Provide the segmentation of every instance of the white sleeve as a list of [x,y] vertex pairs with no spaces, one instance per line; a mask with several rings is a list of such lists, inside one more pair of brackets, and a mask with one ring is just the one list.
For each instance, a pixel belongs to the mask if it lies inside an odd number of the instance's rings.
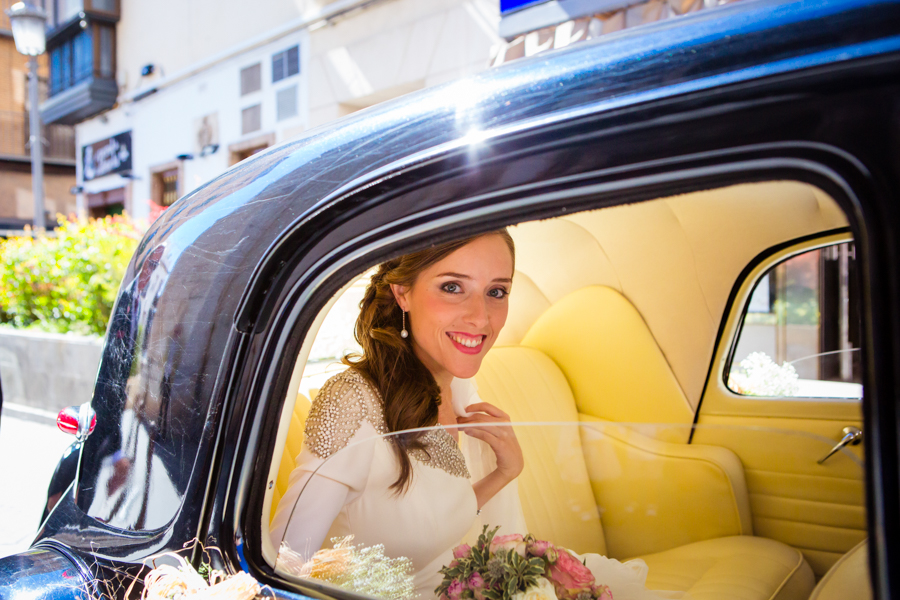
[[[349,491],[348,487],[334,480],[317,476],[310,472],[296,469],[291,473],[290,486],[280,502],[274,518],[270,526],[270,534],[273,545],[280,550],[282,542],[287,543],[290,548],[307,560],[322,546],[332,523],[346,502]],[[303,501],[298,502],[302,491]]]
[[[290,475],[288,487],[278,505],[270,527],[271,540],[278,549],[285,540],[292,550],[308,558],[321,547],[334,521],[344,506],[359,497],[367,483],[377,440],[383,427],[380,403],[374,391],[358,373],[348,370],[328,380],[314,400],[304,426],[304,437],[301,453],[295,458],[295,467]],[[379,423],[380,429],[372,424]]]
[[371,424],[363,422],[344,448],[325,458],[320,458],[304,443],[301,453],[296,460],[296,467],[291,473],[287,489],[280,501],[270,527],[270,534],[273,544],[279,549],[282,541],[287,542],[291,549],[308,559],[314,552],[320,549],[333,522],[343,507],[358,498],[366,486],[373,458],[375,444],[379,436]]

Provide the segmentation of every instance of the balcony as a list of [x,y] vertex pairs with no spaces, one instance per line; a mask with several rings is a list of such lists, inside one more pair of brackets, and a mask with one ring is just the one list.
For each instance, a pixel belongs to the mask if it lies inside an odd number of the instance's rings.
[[114,0],[79,0],[70,4],[82,9],[72,14],[61,12],[51,19],[47,40],[47,52],[49,63],[49,98],[41,104],[41,115],[45,123],[73,124],[83,121],[115,105],[118,89],[115,78],[116,66],[115,47],[115,25],[118,20],[118,2]]
[[[30,161],[30,150],[28,146],[29,132],[29,116],[27,112],[21,111],[0,111],[0,160]],[[42,137],[44,141],[44,163],[51,164],[74,166],[76,159],[75,132],[71,125],[51,124],[42,126]]]

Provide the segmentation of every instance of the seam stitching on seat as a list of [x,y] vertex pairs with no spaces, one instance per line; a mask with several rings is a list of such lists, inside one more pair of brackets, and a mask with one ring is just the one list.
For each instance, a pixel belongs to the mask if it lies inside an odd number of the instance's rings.
[[749,496],[756,496],[787,500],[802,502],[806,502],[823,505],[827,505],[839,507],[857,508],[864,512],[864,508],[862,504],[853,503],[831,502],[823,500],[812,500],[808,499],[761,492],[751,492]]
[[867,531],[867,528],[839,527],[816,523],[807,523],[791,519],[787,519],[775,517],[758,516],[754,516],[754,519],[769,521],[773,521],[798,524],[835,531],[847,531],[851,532],[858,531]]
[[805,560],[801,552],[795,550],[799,559],[796,565],[784,579],[781,584],[773,593],[770,597],[770,600],[774,600],[780,593],[797,572],[802,566]]

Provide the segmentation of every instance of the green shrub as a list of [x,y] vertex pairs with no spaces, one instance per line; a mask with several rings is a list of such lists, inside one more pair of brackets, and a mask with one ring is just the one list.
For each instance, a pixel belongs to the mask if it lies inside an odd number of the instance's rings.
[[60,333],[70,332],[87,335],[104,335],[114,302],[128,263],[141,236],[140,231],[126,215],[77,221],[60,218],[54,237],[18,237],[0,241],[0,322],[20,328],[31,328]]

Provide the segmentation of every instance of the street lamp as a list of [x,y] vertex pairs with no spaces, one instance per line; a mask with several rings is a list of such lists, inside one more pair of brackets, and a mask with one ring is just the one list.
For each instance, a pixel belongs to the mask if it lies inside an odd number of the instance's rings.
[[28,56],[30,79],[29,83],[30,121],[29,141],[31,154],[33,195],[34,199],[34,227],[36,235],[41,235],[45,231],[43,169],[41,126],[38,106],[39,102],[38,85],[38,66],[36,57],[45,52],[46,44],[45,31],[46,13],[42,8],[26,2],[17,2],[7,11],[16,47],[21,54]]

